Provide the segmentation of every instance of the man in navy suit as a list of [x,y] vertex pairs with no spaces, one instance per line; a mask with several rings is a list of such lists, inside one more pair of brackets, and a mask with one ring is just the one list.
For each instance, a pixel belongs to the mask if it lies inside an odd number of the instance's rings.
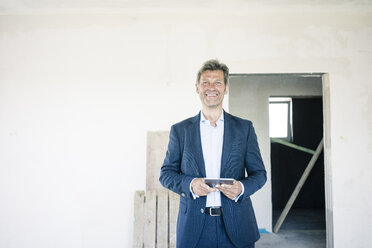
[[[228,67],[217,60],[209,60],[203,64],[197,75],[196,90],[200,97],[202,104],[202,111],[194,117],[187,119],[172,126],[170,133],[168,148],[164,162],[162,166],[159,180],[163,186],[181,195],[177,227],[177,248],[220,248],[224,247],[252,248],[259,237],[259,233],[250,197],[254,193],[262,187],[266,181],[266,173],[259,149],[255,132],[251,122],[226,113],[223,109],[223,100],[229,89],[228,76]],[[204,178],[234,178],[233,184],[218,184],[214,187],[206,185]]]

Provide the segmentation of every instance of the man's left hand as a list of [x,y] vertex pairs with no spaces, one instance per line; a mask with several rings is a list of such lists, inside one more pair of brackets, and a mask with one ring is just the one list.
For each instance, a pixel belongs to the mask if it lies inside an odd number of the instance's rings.
[[240,195],[242,191],[242,187],[240,182],[235,180],[234,180],[232,185],[226,184],[216,185],[216,188],[221,192],[227,197],[232,200],[239,195]]

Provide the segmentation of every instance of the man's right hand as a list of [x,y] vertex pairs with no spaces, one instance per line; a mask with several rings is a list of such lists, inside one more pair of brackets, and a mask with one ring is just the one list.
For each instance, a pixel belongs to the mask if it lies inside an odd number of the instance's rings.
[[197,178],[192,182],[191,186],[191,190],[192,188],[193,193],[199,196],[205,196],[209,193],[218,191],[218,189],[209,187],[204,181],[204,178]]

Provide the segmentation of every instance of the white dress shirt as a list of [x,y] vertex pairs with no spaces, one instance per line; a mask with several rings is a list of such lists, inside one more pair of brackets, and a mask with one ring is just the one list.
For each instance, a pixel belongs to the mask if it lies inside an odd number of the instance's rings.
[[[201,142],[204,161],[206,173],[206,178],[220,178],[221,164],[223,145],[224,123],[224,116],[222,111],[221,115],[216,122],[216,127],[212,126],[209,120],[206,120],[204,115],[201,110],[200,115],[200,126]],[[207,195],[206,203],[206,207],[221,207],[221,191],[211,192]],[[235,203],[244,193],[244,185],[240,182],[242,189],[241,194],[234,198]],[[192,192],[191,188],[192,182],[190,184],[190,191],[192,194],[194,199],[198,198],[199,196]]]
[[[212,126],[209,120],[206,120],[203,113],[201,111],[200,122],[200,129],[202,150],[204,159],[206,174],[206,178],[220,178],[221,164],[222,151],[223,145],[224,123],[223,111],[216,122],[216,127]],[[207,195],[206,207],[221,206],[221,194],[218,190],[217,192],[212,192]]]

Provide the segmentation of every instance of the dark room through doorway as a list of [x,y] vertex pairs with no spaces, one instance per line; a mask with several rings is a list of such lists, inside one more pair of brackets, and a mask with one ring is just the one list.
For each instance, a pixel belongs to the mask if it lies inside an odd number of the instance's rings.
[[[288,96],[284,97],[270,97],[270,126],[278,127],[280,124],[274,124],[275,116],[272,112],[282,109],[281,115],[286,115],[286,119],[282,117],[282,123],[285,119],[288,125],[281,124],[282,134],[276,130],[270,130],[271,141],[271,169],[272,191],[273,219],[273,228],[277,221],[280,215],[291,195],[302,175],[312,156],[312,154],[284,145],[288,142],[296,146],[309,149],[315,151],[323,137],[323,104],[322,97],[295,97]],[[316,162],[284,221],[279,230],[326,230],[325,211],[324,165],[324,157],[322,152]],[[278,139],[285,142],[274,142]]]

